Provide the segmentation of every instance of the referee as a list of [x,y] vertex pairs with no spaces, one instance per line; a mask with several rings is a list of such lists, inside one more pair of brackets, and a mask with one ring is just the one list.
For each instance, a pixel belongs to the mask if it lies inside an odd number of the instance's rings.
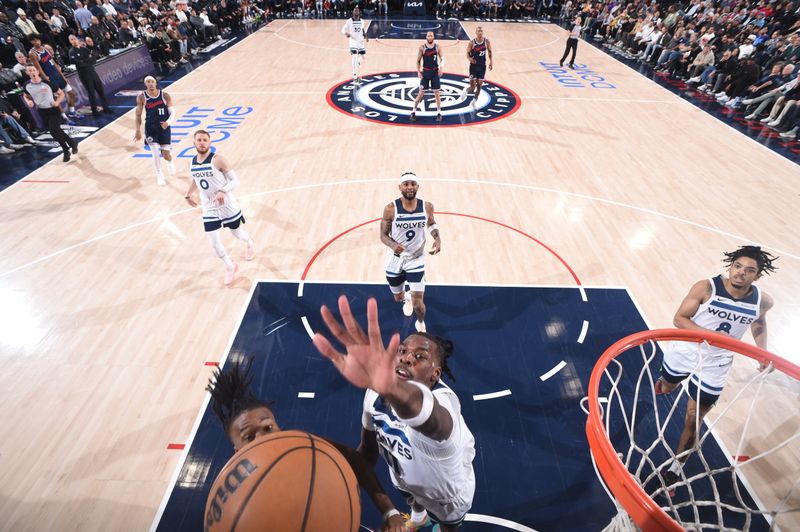
[[576,56],[578,41],[581,34],[582,28],[581,24],[582,20],[579,15],[575,20],[569,37],[566,43],[566,47],[563,55],[559,63],[562,68],[564,66],[564,62],[568,55],[570,50],[572,50],[572,56],[568,65],[570,69],[574,69],[574,61]]
[[85,44],[74,35],[69,35],[69,41],[72,46],[69,51],[69,61],[76,66],[78,75],[87,92],[93,117],[100,117],[100,112],[97,107],[96,92],[102,102],[104,113],[111,113],[106,98],[103,84],[94,67],[95,59],[93,52],[88,49]]
[[70,148],[73,155],[78,153],[78,142],[69,137],[61,128],[61,119],[60,104],[65,97],[64,92],[60,89],[54,94],[52,88],[41,79],[38,69],[33,65],[26,67],[26,73],[30,78],[30,82],[26,84],[23,96],[28,107],[36,106],[53,139],[57,141],[63,150],[63,161],[67,163],[70,159]]

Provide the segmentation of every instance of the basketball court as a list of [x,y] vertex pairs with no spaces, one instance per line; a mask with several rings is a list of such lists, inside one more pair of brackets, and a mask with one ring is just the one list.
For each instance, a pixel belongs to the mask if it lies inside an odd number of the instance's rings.
[[[452,366],[466,421],[475,435],[477,488],[473,512],[462,530],[598,530],[617,513],[592,467],[581,404],[595,360],[615,341],[641,329],[670,327],[679,303],[694,282],[721,273],[723,252],[755,243],[780,256],[778,271],[758,282],[777,302],[768,317],[770,350],[798,364],[793,335],[799,321],[800,242],[795,231],[798,165],[736,131],[592,46],[579,44],[578,71],[562,73],[557,68],[567,32],[554,25],[482,23],[495,53],[484,99],[473,112],[459,94],[467,71],[465,35],[472,36],[477,23],[450,23],[436,29],[445,55],[443,124],[436,124],[429,106],[410,124],[416,53],[426,23],[395,21],[372,27],[361,88],[353,87],[342,21],[276,20],[168,87],[179,119],[173,124],[173,150],[180,173],[158,188],[147,149],[133,145],[134,116],[131,111],[82,142],[74,163],[52,162],[1,193],[5,205],[0,266],[0,341],[5,369],[0,380],[6,420],[0,452],[2,530],[197,530],[210,484],[233,450],[207,408],[204,388],[213,367],[240,349],[257,357],[259,395],[274,401],[280,426],[307,430],[355,445],[359,436],[361,392],[345,383],[309,342],[308,333],[322,328],[318,307],[345,293],[361,317],[367,296],[378,297],[384,330],[411,331],[385,285],[378,219],[386,203],[398,196],[397,177],[409,169],[420,177],[419,197],[435,204],[443,252],[426,260],[428,330],[451,337],[457,346]],[[227,233],[223,241],[241,270],[231,287],[222,286],[224,269],[204,237],[200,212],[185,203],[192,131],[203,127],[243,180],[237,194],[259,253],[251,263]],[[730,422],[717,425],[709,457],[722,464],[752,456],[798,434],[798,382],[776,371],[764,383],[765,402],[745,442],[738,441],[747,410],[730,409]],[[797,480],[800,448],[795,438],[780,455],[743,468],[748,503],[773,508]],[[712,421],[755,373],[755,363],[746,358],[736,362]],[[783,531],[800,527],[797,513],[781,515],[774,523]],[[374,527],[378,516],[362,495],[365,525]],[[756,517],[751,530],[769,529],[769,520]],[[678,424],[665,432],[667,441],[677,441]],[[665,408],[686,395],[657,399]],[[796,488],[785,507],[800,507]]]

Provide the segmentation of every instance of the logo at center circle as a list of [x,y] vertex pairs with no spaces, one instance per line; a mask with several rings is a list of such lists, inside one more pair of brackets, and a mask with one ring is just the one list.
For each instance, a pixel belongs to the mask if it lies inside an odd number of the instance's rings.
[[440,78],[440,91],[442,122],[435,121],[437,110],[433,91],[427,91],[417,108],[416,121],[411,122],[410,117],[419,89],[419,79],[415,71],[382,73],[366,76],[357,84],[351,81],[339,83],[327,92],[327,102],[337,110],[351,116],[370,121],[407,126],[467,126],[491,121],[510,116],[520,107],[521,99],[511,90],[494,82],[484,81],[477,99],[468,93],[469,80],[467,76],[445,73]]

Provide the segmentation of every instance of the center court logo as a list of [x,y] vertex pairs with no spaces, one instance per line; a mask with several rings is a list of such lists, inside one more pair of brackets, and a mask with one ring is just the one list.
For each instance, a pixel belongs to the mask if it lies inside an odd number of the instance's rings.
[[433,92],[428,93],[420,103],[416,114],[417,122],[411,122],[409,118],[419,89],[419,78],[414,71],[377,74],[363,77],[361,84],[354,84],[350,81],[337,84],[327,92],[327,102],[337,110],[351,116],[370,121],[407,126],[451,126],[464,126],[488,122],[509,116],[519,108],[521,100],[513,91],[496,83],[484,82],[477,102],[473,105],[474,98],[465,94],[469,86],[469,77],[446,73],[441,76],[441,90],[442,122],[435,121],[437,111]]

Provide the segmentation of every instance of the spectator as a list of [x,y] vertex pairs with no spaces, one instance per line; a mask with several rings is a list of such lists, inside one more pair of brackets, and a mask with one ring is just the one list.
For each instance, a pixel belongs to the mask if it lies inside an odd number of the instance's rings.
[[76,27],[85,31],[88,29],[92,22],[92,18],[93,16],[91,12],[83,6],[83,4],[80,0],[76,0],[75,4],[74,17],[77,26]]
[[18,18],[15,23],[22,33],[27,36],[38,33],[34,23],[29,19],[28,19],[27,15],[23,9],[21,8],[17,9]]

